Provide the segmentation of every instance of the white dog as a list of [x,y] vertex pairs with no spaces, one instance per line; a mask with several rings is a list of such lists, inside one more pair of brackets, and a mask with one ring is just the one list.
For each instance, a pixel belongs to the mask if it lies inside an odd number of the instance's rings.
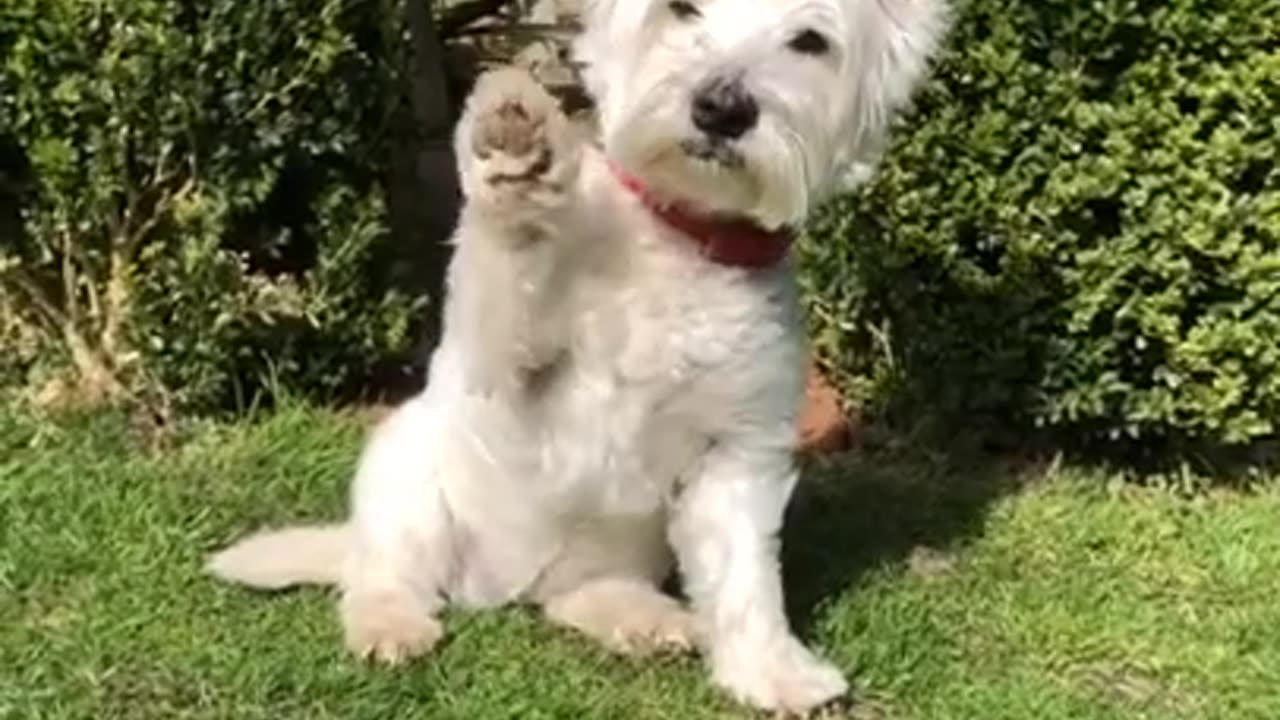
[[[428,651],[444,634],[437,613],[446,601],[475,607],[528,600],[541,606],[549,618],[624,651],[694,646],[706,653],[715,681],[740,700],[764,708],[804,712],[845,692],[842,674],[806,649],[787,626],[780,580],[777,534],[797,474],[793,463],[794,421],[802,395],[804,347],[784,230],[871,158],[893,113],[906,102],[944,28],[942,0],[596,0],[587,4],[578,51],[599,110],[601,146],[579,137],[548,95],[521,71],[501,70],[481,78],[456,135],[467,205],[457,235],[444,334],[423,393],[400,408],[376,431],[359,465],[347,524],[268,532],[252,537],[213,557],[211,569],[222,577],[268,589],[306,583],[337,583],[347,644],[356,653],[393,663]],[[658,588],[677,559],[692,611]]]

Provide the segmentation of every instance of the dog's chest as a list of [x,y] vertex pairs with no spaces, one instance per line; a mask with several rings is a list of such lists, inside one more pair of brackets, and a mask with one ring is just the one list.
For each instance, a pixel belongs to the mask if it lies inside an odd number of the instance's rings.
[[659,256],[627,282],[592,300],[577,337],[575,369],[554,405],[560,415],[554,443],[563,499],[586,514],[621,514],[658,510],[672,498],[681,477],[687,473],[720,430],[753,410],[749,406],[760,401],[758,368],[784,365],[779,349],[792,343],[791,330],[780,316],[769,279],[689,265],[688,258]]
[[548,437],[545,472],[560,507],[590,515],[642,513],[661,509],[672,497],[682,476],[689,472],[715,437],[734,430],[733,424],[787,412],[791,395],[799,392],[790,378],[801,336],[789,267],[749,271],[715,265],[702,259],[689,239],[674,232],[633,201],[601,167],[585,190],[594,198],[595,220],[580,246],[589,249],[570,304],[575,309],[566,372],[546,401]]
[[751,273],[710,265],[690,255],[688,249],[678,245],[682,239],[651,239],[635,250],[628,281],[604,294],[608,299],[592,303],[580,335],[592,366],[598,373],[611,375],[622,388],[654,396],[714,391],[719,381],[716,375],[778,340],[779,318],[775,274]]

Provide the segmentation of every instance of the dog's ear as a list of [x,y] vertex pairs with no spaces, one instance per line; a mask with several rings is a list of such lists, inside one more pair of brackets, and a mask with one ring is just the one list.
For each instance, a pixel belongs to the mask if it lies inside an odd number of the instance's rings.
[[925,74],[929,63],[949,25],[950,15],[946,0],[844,0],[853,8],[848,75],[854,89],[851,106],[847,115],[846,144],[839,153],[841,184],[847,187],[861,183],[871,175],[893,118],[906,107]]

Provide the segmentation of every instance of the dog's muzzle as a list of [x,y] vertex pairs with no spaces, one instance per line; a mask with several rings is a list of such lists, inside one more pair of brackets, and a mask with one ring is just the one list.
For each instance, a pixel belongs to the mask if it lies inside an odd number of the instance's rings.
[[681,141],[680,147],[686,156],[701,161],[714,164],[730,170],[737,170],[745,167],[745,160],[742,154],[727,142],[702,136]]

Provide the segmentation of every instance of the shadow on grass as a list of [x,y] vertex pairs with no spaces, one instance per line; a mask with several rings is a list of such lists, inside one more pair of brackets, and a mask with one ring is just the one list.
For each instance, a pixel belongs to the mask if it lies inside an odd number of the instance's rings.
[[808,460],[784,526],[783,552],[789,614],[798,630],[806,633],[822,603],[858,583],[862,575],[879,567],[912,564],[928,565],[928,559],[942,557],[981,534],[991,502],[1017,488],[1034,463],[1025,459],[1003,458],[976,450],[939,450],[890,436],[870,440],[851,453]]

